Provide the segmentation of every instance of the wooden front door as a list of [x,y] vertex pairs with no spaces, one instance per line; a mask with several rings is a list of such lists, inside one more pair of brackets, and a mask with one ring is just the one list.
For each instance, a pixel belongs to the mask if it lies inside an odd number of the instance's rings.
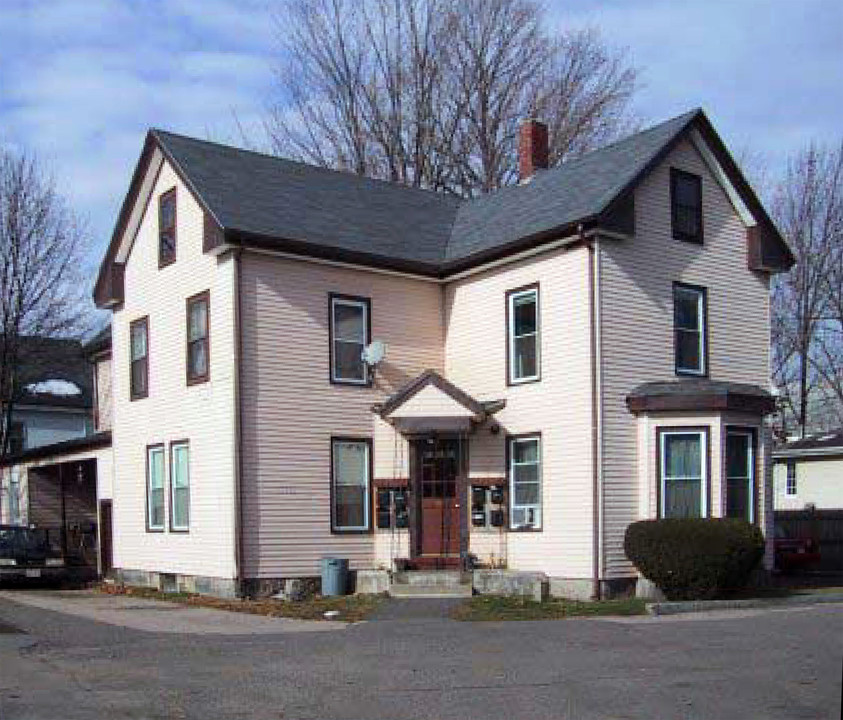
[[418,442],[417,451],[417,484],[420,509],[419,518],[420,541],[417,545],[422,559],[441,559],[443,564],[458,562],[460,555],[460,504],[459,478],[462,459],[460,442],[455,439],[426,439]]

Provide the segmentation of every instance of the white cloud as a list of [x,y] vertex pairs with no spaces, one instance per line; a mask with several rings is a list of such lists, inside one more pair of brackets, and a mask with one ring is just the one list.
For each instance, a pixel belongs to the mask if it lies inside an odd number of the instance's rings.
[[[272,66],[277,50],[279,0],[51,0],[48,6],[34,0],[1,0],[0,5],[0,141],[33,148],[54,165],[59,183],[81,215],[88,217],[96,241],[90,257],[97,259],[108,239],[148,127],[155,126],[231,142],[241,142],[239,124],[258,137],[273,85]],[[702,104],[731,146],[774,158],[774,169],[787,153],[811,139],[832,142],[839,139],[843,94],[843,52],[837,35],[843,24],[843,4],[836,0],[709,0],[695,3],[663,0],[605,0],[598,2],[561,0],[549,6],[549,21],[559,26],[597,25],[611,44],[628,47],[634,63],[642,69],[643,85],[635,108],[643,119],[658,120]]]
[[110,234],[148,127],[156,126],[196,135],[239,140],[239,125],[257,132],[272,82],[271,55],[274,43],[265,4],[246,1],[163,2],[126,3],[114,1],[56,0],[45,13],[42,3],[6,2],[0,8],[0,137],[4,142],[32,148],[54,166],[58,183],[83,218],[88,218],[95,240],[90,256],[98,259]]

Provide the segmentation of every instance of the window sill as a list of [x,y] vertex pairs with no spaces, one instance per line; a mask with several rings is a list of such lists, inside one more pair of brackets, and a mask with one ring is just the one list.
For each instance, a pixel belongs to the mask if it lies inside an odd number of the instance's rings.
[[708,378],[708,370],[702,371],[686,370],[675,368],[675,375],[679,377],[685,377],[698,378],[703,379]]
[[673,232],[672,235],[673,239],[683,242],[703,246],[704,244],[704,240],[703,236],[696,236],[686,235],[682,233],[677,232]]
[[541,376],[537,376],[528,378],[513,380],[515,379],[507,379],[507,387],[516,387],[524,385],[528,385],[537,383],[541,381]]

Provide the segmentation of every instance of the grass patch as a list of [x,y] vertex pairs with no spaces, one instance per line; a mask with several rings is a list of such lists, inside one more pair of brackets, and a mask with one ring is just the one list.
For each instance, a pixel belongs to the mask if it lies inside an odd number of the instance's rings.
[[[99,591],[108,594],[119,595],[177,603],[195,607],[200,607],[272,617],[279,617],[312,620],[331,620],[347,622],[356,622],[366,619],[383,601],[382,596],[360,595],[333,597],[318,596],[305,600],[294,602],[271,598],[251,600],[247,599],[225,599],[185,592],[165,593],[149,588],[115,585],[100,585]],[[333,611],[338,612],[338,616],[326,618],[324,614]]]
[[646,609],[644,600],[636,598],[583,602],[561,599],[550,599],[543,602],[539,602],[529,599],[493,596],[475,596],[466,601],[455,610],[453,617],[458,620],[467,621],[511,621],[563,619],[571,617],[592,616],[628,616],[645,614]]

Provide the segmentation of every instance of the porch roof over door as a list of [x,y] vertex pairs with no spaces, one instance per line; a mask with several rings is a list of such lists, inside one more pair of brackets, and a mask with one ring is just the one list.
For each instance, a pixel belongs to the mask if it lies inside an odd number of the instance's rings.
[[404,433],[468,431],[475,425],[484,422],[489,416],[503,408],[505,401],[480,402],[430,368],[408,383],[383,403],[373,406],[372,411]]

